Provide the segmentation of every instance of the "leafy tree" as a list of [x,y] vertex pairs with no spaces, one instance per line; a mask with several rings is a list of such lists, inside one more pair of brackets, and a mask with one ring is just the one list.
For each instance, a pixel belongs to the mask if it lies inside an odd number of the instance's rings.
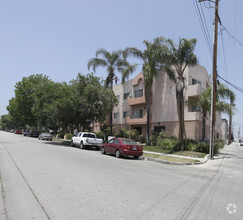
[[[118,50],[111,52],[109,52],[105,49],[101,48],[96,51],[96,56],[95,58],[91,58],[88,62],[88,68],[89,70],[92,66],[95,73],[97,67],[102,67],[106,68],[107,72],[107,76],[105,82],[105,86],[111,90],[112,92],[113,90],[113,81],[115,80],[116,84],[118,80],[118,75],[117,77],[116,72],[120,72],[122,75],[122,80],[124,81],[127,76],[134,71],[135,66],[132,66],[124,59],[122,50]],[[112,109],[110,112],[110,134],[112,137]],[[98,57],[100,56],[101,58]]]
[[0,122],[0,126],[2,130],[6,130],[12,128],[16,127],[14,126],[16,125],[12,123],[10,119],[10,115],[8,114],[6,115],[1,115]]
[[[151,95],[151,91],[154,78],[158,76],[158,70],[161,69],[166,69],[167,67],[168,66],[164,65],[166,57],[167,52],[167,48],[165,44],[165,39],[161,37],[157,37],[153,42],[146,41],[146,39],[143,43],[145,44],[146,49],[144,50],[143,51],[135,47],[129,47],[124,50],[125,57],[131,55],[143,61],[143,68],[142,66],[144,79],[145,89],[146,107],[147,113],[147,133],[146,144],[150,146],[150,115]],[[174,75],[172,71],[168,71],[166,72],[172,80],[173,78],[174,80]]]
[[186,138],[185,128],[184,117],[184,99],[185,81],[184,72],[187,67],[196,65],[198,62],[196,55],[195,56],[194,51],[196,44],[196,39],[185,39],[183,38],[179,40],[179,45],[175,45],[173,41],[169,39],[168,41],[167,39],[168,53],[168,60],[167,58],[168,64],[167,71],[171,73],[175,72],[176,74],[176,91],[177,109],[179,121],[179,129],[178,142],[182,149],[183,151],[183,145],[182,145],[184,137]]

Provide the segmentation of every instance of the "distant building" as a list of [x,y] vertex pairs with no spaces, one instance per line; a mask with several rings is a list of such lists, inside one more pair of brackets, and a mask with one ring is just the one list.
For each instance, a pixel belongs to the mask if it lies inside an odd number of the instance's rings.
[[[129,129],[135,129],[146,136],[146,129],[147,117],[144,82],[143,73],[139,73],[136,77],[122,84],[115,85],[113,89],[114,92],[119,101],[119,105],[113,108],[113,125],[117,131],[122,128]],[[178,136],[179,128],[179,123],[177,111],[176,96],[176,88],[175,83],[172,82],[164,72],[160,71],[159,70],[157,79],[155,77],[152,87],[151,104],[150,127],[151,131],[159,132],[163,130],[168,132],[169,134]],[[209,76],[205,68],[199,65],[186,68],[184,74],[186,79],[185,100],[185,126],[187,138],[191,138],[198,141],[202,139],[202,111],[200,106],[187,104],[189,100],[198,100],[203,91],[210,87],[211,83]],[[222,136],[221,131],[221,113],[216,113],[215,138],[221,139]],[[210,116],[208,112],[206,119],[206,139],[209,139],[210,126]]]

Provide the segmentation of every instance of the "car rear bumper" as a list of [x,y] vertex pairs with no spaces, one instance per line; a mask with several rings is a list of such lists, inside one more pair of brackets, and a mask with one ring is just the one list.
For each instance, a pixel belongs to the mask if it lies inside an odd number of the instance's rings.
[[121,153],[122,155],[127,156],[142,156],[143,155],[143,151],[135,151],[127,150],[123,150]]

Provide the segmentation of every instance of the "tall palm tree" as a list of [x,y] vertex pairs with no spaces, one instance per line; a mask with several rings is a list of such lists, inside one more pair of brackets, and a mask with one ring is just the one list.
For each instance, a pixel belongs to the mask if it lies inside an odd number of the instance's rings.
[[179,39],[179,45],[175,45],[173,41],[170,39],[167,40],[168,50],[168,66],[167,71],[176,73],[176,91],[177,109],[179,121],[179,130],[178,141],[183,151],[183,145],[182,145],[184,137],[186,138],[185,128],[184,117],[184,99],[185,81],[184,72],[187,67],[196,65],[198,62],[198,60],[195,54],[194,55],[194,51],[196,44],[196,39],[187,39],[181,38],[183,39]]
[[[150,115],[151,95],[151,91],[154,77],[158,77],[158,70],[161,69],[165,68],[164,62],[166,58],[167,50],[166,44],[165,43],[165,39],[162,37],[158,37],[152,42],[146,41],[146,40],[142,42],[145,44],[146,49],[144,50],[143,51],[135,47],[129,47],[125,49],[124,54],[125,57],[130,56],[140,59],[144,62],[142,67],[144,79],[145,91],[146,106],[147,114],[147,131],[146,144],[150,146]],[[172,75],[168,75],[172,78],[173,78],[173,73]]]
[[[102,48],[96,51],[96,56],[95,58],[91,58],[88,62],[88,68],[89,70],[92,66],[95,73],[97,67],[102,67],[106,68],[108,74],[106,78],[105,84],[107,88],[111,89],[113,92],[113,82],[114,80],[117,84],[118,78],[118,76],[114,73],[118,72],[122,73],[122,80],[124,81],[127,76],[134,71],[135,67],[130,65],[123,56],[123,51],[121,50],[117,50],[112,52],[108,52],[106,49]],[[112,110],[111,108],[110,115],[110,134],[112,137]]]
[[220,98],[225,98],[229,99],[230,103],[231,104],[226,105],[224,112],[228,114],[229,116],[229,130],[228,141],[228,145],[231,144],[232,134],[232,118],[234,113],[235,105],[235,97],[236,99],[235,93],[228,88],[226,87],[222,84],[220,84],[217,89],[217,96],[222,97]]

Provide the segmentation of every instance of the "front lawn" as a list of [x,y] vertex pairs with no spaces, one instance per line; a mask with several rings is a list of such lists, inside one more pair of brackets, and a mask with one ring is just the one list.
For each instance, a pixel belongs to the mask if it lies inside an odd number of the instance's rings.
[[146,153],[144,153],[143,156],[152,158],[159,159],[170,162],[183,163],[191,163],[200,162],[199,160],[195,160],[191,159],[180,158],[168,156],[158,155]]

